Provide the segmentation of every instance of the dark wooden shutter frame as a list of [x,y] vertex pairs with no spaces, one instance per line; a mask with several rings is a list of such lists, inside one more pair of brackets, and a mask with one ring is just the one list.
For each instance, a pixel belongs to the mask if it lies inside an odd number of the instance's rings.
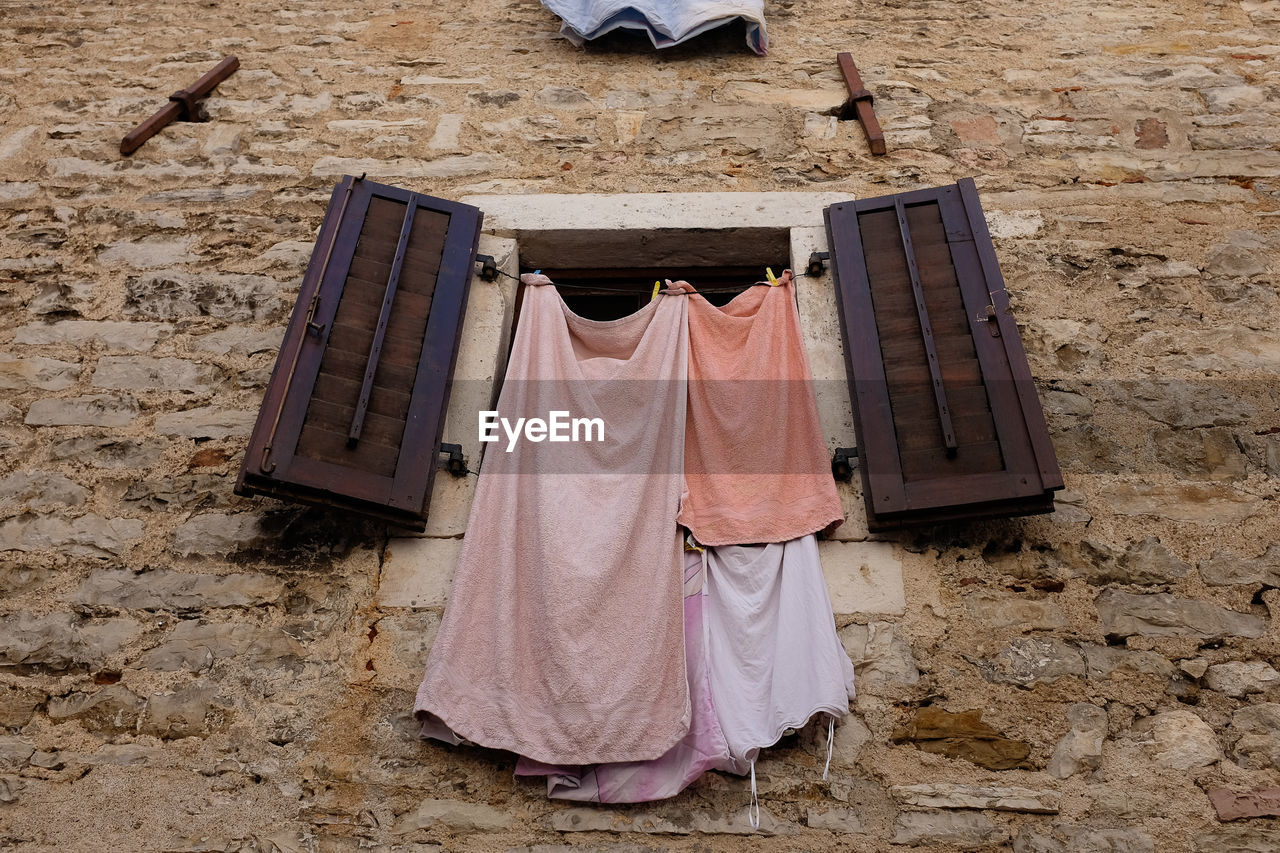
[[873,532],[904,525],[1052,511],[1052,492],[1064,486],[973,180],[964,178],[959,184],[831,205],[825,212],[851,399],[853,405],[868,526]]
[[[483,214],[480,209],[345,175],[333,191],[235,487],[238,494],[263,494],[310,503],[338,506],[422,530],[434,478]],[[333,342],[357,349],[330,349]]]

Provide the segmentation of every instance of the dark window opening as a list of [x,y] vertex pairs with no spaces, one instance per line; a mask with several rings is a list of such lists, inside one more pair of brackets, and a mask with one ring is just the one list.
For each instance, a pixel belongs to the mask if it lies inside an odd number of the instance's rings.
[[[713,267],[647,268],[601,268],[541,269],[542,273],[558,285],[563,299],[573,312],[585,318],[595,320],[613,320],[629,315],[642,308],[651,300],[655,281],[688,281],[713,304],[720,307],[757,282],[765,279],[765,266],[717,266]],[[778,274],[790,264],[784,258],[771,267]],[[532,268],[521,272],[535,272]]]

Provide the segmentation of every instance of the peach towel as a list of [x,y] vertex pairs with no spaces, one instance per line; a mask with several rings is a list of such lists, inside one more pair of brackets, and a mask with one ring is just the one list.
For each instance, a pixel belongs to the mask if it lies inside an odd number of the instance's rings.
[[675,520],[681,488],[687,364],[687,296],[664,294],[633,315],[614,321],[592,321],[572,314],[546,276],[525,276],[524,305],[498,407],[502,417],[545,417],[553,409],[605,420],[605,441],[551,444],[520,441],[510,454],[499,444],[488,445],[447,607],[414,705],[425,736],[507,750],[547,764],[575,765],[648,760],[662,756],[687,734],[692,717],[685,667],[682,542]]
[[684,281],[673,286],[689,292],[689,395],[685,437],[685,486],[678,521],[690,529],[701,544],[712,546],[785,542],[838,525],[845,518],[830,470],[829,452],[822,434],[798,317],[794,279],[788,270],[775,287],[753,286],[722,307],[714,306]]

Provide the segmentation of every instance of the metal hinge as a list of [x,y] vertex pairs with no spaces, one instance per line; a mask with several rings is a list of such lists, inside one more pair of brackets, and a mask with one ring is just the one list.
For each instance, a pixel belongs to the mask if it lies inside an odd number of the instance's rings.
[[498,268],[494,257],[489,255],[481,255],[477,254],[475,260],[482,265],[479,274],[482,279],[486,281],[495,281],[498,276]]
[[463,454],[461,444],[441,443],[439,450],[439,454],[447,454],[447,458],[444,462],[444,466],[449,473],[456,477],[464,477],[469,471],[466,458]]
[[857,466],[859,454],[858,448],[836,448],[832,460],[831,466],[834,479],[841,482],[851,481],[853,469]]
[[819,277],[824,273],[826,263],[830,257],[830,252],[812,252],[809,257],[805,272],[805,275],[811,277]]

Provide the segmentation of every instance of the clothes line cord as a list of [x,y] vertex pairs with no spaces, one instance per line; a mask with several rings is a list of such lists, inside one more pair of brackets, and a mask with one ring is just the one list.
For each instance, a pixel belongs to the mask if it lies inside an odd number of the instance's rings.
[[[602,286],[560,282],[553,285],[558,288],[584,290],[599,292],[618,293],[632,295],[636,295],[641,292],[635,289],[619,288],[613,288]],[[700,294],[717,293],[739,293],[743,288],[735,287],[718,287],[716,288],[699,288],[696,292]],[[499,269],[495,271],[500,275],[519,281],[520,277]],[[750,287],[761,286],[771,286],[768,281],[754,282]],[[793,278],[810,277],[808,273],[793,273]]]

